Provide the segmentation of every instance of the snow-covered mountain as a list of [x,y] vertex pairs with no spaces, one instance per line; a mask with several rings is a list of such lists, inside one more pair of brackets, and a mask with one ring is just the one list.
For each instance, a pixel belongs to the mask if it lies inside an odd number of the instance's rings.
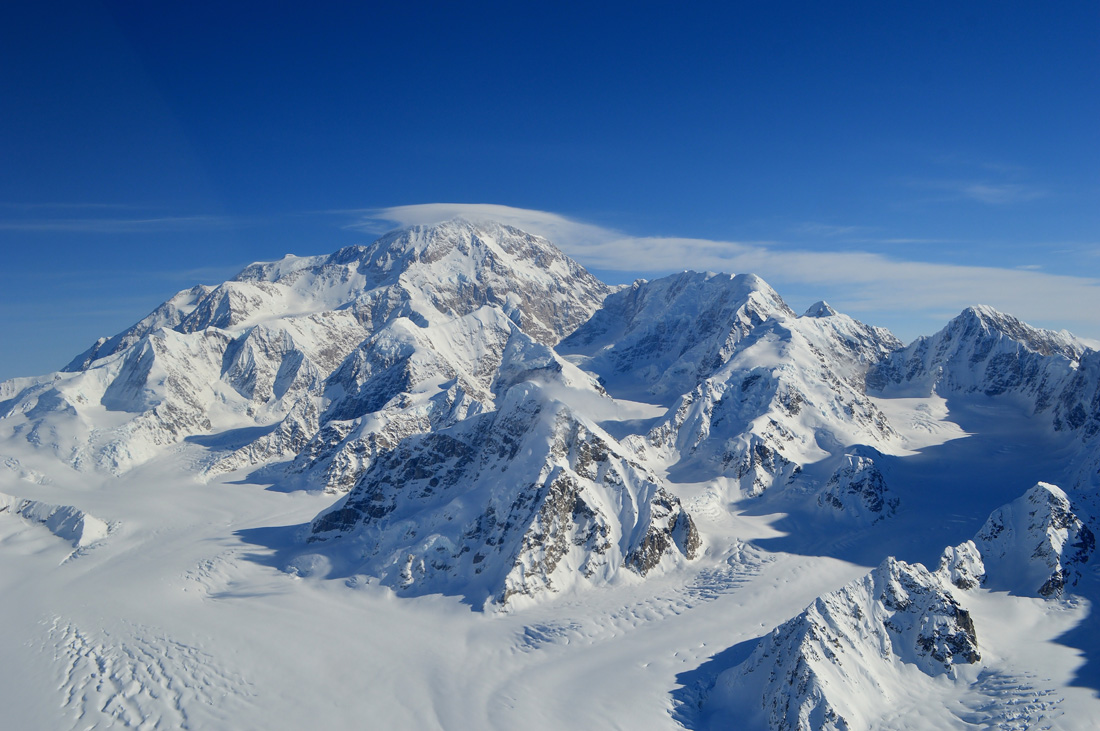
[[[606,286],[544,239],[492,221],[458,220],[399,231],[326,255],[252,264],[229,282],[183,290],[123,333],[101,339],[59,372],[0,383],[0,619],[6,626],[0,684],[13,727],[357,727],[364,718],[392,727],[576,727],[797,729],[1086,728],[1097,713],[1099,632],[1088,614],[1100,599],[1094,558],[1100,490],[1100,354],[1070,334],[1040,330],[988,307],[970,307],[938,333],[909,344],[818,301],[800,316],[757,276],[685,272],[621,287]],[[39,709],[62,707],[60,723]]]
[[901,344],[888,332],[864,325],[819,303],[802,317],[796,317],[786,308],[778,309],[735,341],[721,365],[675,401],[667,416],[647,434],[647,440],[656,451],[688,473],[706,477],[722,475],[736,479],[743,494],[758,495],[775,483],[784,484],[797,477],[803,467],[853,445],[870,445],[889,451],[897,447],[896,435],[887,418],[866,395],[863,378],[868,369]]
[[924,396],[934,392],[944,395],[955,393],[980,393],[991,396],[1013,393],[1030,399],[1038,412],[1048,407],[1062,382],[1072,371],[1088,348],[1069,333],[1038,329],[986,306],[969,307],[933,336],[922,337],[873,367],[867,378],[868,385],[875,390],[891,394]]
[[[33,383],[0,404],[0,415],[24,417],[17,427],[25,438],[52,449],[75,465],[123,471],[150,458],[158,448],[198,434],[269,425],[289,417],[276,436],[251,447],[233,463],[293,455],[306,432],[314,437],[319,423],[347,419],[351,393],[335,401],[332,412],[310,419],[314,409],[334,400],[331,394],[356,377],[368,341],[401,339],[397,331],[436,326],[448,328],[454,320],[488,307],[520,326],[535,341],[552,345],[587,319],[610,290],[545,240],[504,225],[457,220],[432,227],[417,227],[383,237],[370,246],[348,247],[326,257],[287,257],[277,262],[250,265],[234,279],[214,287],[196,287],[178,294],[125,332],[99,341],[59,373]],[[465,352],[467,342],[445,354],[449,359]]]

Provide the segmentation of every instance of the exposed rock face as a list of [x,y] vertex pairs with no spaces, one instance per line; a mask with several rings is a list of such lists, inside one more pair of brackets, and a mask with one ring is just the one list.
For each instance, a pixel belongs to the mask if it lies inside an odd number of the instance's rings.
[[874,523],[889,517],[895,513],[900,502],[896,496],[891,495],[883,475],[871,457],[854,454],[844,456],[843,461],[830,478],[824,489],[818,495],[818,505],[858,520]]
[[1020,498],[994,511],[973,541],[984,562],[987,588],[1012,590],[1023,594],[1056,597],[1077,584],[1084,566],[1093,554],[1096,542],[1094,534],[1073,511],[1066,493],[1054,485],[1040,482]]
[[707,705],[711,713],[737,712],[754,714],[771,729],[808,731],[868,728],[868,719],[862,714],[869,704],[889,702],[892,683],[903,663],[912,663],[929,676],[953,672],[954,665],[979,662],[980,656],[974,624],[942,578],[918,564],[908,564],[890,558],[866,576],[816,600],[803,613],[779,626],[763,639],[745,662],[719,676]]
[[625,568],[642,577],[668,561],[694,558],[701,543],[691,517],[651,472],[631,460],[612,438],[548,396],[545,388],[530,381],[511,387],[497,411],[465,420],[456,426],[408,438],[374,461],[346,498],[312,522],[310,543],[345,554],[351,562],[404,593],[461,592],[475,601],[503,604],[546,591],[561,590],[579,582],[603,584]]

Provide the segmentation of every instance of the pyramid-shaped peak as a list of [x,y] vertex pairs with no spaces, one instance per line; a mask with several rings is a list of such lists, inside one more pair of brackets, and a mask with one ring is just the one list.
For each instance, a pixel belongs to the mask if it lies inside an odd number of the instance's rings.
[[839,313],[824,300],[820,300],[809,307],[805,312],[803,317],[820,318],[833,316]]

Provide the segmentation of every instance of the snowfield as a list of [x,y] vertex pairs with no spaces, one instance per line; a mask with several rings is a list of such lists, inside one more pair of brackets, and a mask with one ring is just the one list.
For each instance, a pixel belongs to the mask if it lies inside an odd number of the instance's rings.
[[1100,354],[1070,335],[1039,330],[984,306],[968,309],[937,334],[908,345],[819,303],[798,317],[765,282],[751,275],[682,274],[617,290],[599,282],[546,241],[501,224],[460,220],[388,234],[370,246],[250,266],[231,282],[183,291],[125,333],[101,340],[58,373],[0,383],[0,726],[13,729],[582,728],[665,729],[1093,729],[1100,718],[1100,558],[1095,556],[1100,424]]

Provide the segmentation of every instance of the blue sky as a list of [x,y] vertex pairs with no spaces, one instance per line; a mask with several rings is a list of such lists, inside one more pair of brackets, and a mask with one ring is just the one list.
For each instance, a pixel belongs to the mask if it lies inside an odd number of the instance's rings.
[[684,269],[758,270],[797,310],[822,297],[864,321],[889,327],[906,339],[934,331],[969,302],[990,304],[1036,323],[1100,339],[1100,7],[1094,3],[791,3],[507,3],[305,4],[6,3],[0,13],[0,251],[0,379],[55,370],[97,338],[123,329],[182,287],[222,281],[250,261],[329,252],[391,226],[474,209],[441,203],[495,204],[494,212],[552,235],[570,253],[613,283]]

